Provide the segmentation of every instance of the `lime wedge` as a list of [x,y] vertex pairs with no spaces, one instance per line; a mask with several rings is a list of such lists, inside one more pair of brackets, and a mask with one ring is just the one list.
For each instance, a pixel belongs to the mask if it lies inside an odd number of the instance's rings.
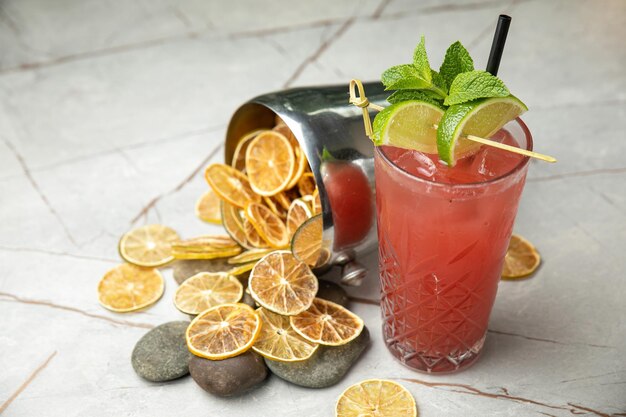
[[442,117],[437,130],[437,146],[440,159],[450,166],[454,166],[457,160],[474,153],[480,148],[481,144],[465,139],[464,135],[472,135],[484,138],[489,138],[497,132],[507,123],[527,111],[527,106],[514,96],[481,99],[466,103],[450,106]]
[[393,104],[380,112],[376,117],[373,124],[373,141],[376,146],[385,145],[390,145],[402,148],[417,150],[424,153],[437,153],[437,132],[434,126],[438,124],[444,113],[443,109],[431,103],[417,100],[409,100]]

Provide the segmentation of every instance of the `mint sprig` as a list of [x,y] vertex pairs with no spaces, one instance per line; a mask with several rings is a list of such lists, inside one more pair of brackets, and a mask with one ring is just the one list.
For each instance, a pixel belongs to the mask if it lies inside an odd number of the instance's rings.
[[[382,73],[381,80],[387,90],[397,90],[387,100],[392,103],[409,100],[419,100],[446,107],[482,98],[503,97],[510,95],[509,91],[501,80],[487,72],[474,70],[473,60],[469,53],[459,41],[455,42],[448,48],[439,72],[431,69],[425,46],[425,39],[423,35],[414,51],[412,63],[393,66]],[[412,91],[409,93],[399,93],[405,91]]]
[[474,70],[473,60],[469,53],[459,41],[456,41],[447,49],[443,63],[442,63],[439,71],[441,75],[445,80],[448,86],[451,86],[456,76],[462,73],[472,71]]
[[458,74],[454,79],[450,87],[449,94],[443,102],[447,106],[465,103],[479,98],[504,97],[510,95],[509,90],[499,78],[485,71],[471,71]]
[[436,72],[432,70],[429,63],[425,46],[425,39],[423,35],[420,42],[414,51],[412,64],[404,64],[393,66],[382,73],[381,80],[386,90],[400,90],[404,89],[425,90],[430,91],[432,95],[441,99],[445,99],[447,95],[447,86],[440,76]]

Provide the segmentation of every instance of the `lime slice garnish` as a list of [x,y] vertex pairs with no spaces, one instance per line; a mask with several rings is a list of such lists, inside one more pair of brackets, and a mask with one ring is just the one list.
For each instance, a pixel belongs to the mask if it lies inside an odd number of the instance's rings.
[[457,160],[474,153],[481,147],[480,143],[473,142],[462,136],[472,135],[484,138],[489,138],[497,132],[507,123],[527,111],[527,106],[514,96],[509,96],[502,98],[493,98],[481,99],[466,103],[450,106],[442,117],[437,130],[437,146],[440,159],[450,166],[454,166]]
[[373,141],[376,146],[387,145],[408,149],[413,149],[425,153],[437,154],[437,132],[434,126],[438,124],[445,111],[434,104],[416,100],[410,100],[395,103],[381,111],[376,117],[373,124]]

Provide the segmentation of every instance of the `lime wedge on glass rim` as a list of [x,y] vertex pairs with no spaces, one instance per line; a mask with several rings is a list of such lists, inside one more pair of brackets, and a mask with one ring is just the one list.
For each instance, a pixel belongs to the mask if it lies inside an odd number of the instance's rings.
[[377,114],[373,124],[373,141],[376,146],[389,145],[401,148],[417,150],[424,153],[437,154],[437,131],[435,127],[445,113],[443,109],[431,103],[417,100],[407,100],[390,105]]
[[488,139],[497,132],[507,123],[527,111],[527,106],[514,96],[506,96],[508,97],[479,99],[466,103],[450,106],[441,119],[437,131],[437,137],[436,142],[440,159],[450,166],[454,166],[457,160],[475,153],[482,145],[469,140],[463,136],[472,135]]

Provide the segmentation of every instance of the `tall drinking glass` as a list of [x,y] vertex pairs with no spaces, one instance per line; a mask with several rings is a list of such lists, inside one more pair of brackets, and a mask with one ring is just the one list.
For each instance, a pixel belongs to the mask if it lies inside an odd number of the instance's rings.
[[[484,145],[477,154],[460,160],[453,169],[441,165],[436,156],[390,147],[377,147],[375,154],[376,193],[379,245],[379,267],[384,338],[389,351],[405,365],[419,371],[438,373],[454,372],[470,365],[479,357],[484,343],[488,324],[528,167],[528,158]],[[505,125],[492,139],[531,150],[532,138],[528,128],[519,118]]]

